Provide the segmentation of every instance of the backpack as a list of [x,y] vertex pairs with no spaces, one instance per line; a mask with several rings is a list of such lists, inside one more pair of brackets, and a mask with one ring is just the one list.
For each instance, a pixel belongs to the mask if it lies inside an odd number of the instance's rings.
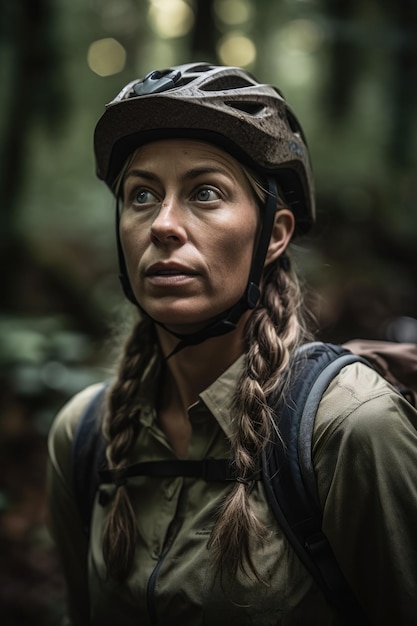
[[[284,402],[280,399],[273,399],[271,403],[281,436],[267,445],[262,455],[262,468],[257,479],[262,480],[271,509],[294,549],[329,601],[349,623],[370,624],[340,570],[329,543],[321,528],[322,518],[311,454],[314,420],[321,397],[335,376],[349,363],[361,362],[377,370],[415,406],[417,397],[417,344],[393,344],[389,342],[353,341],[343,346],[320,342],[309,343],[298,349],[292,366],[297,368]],[[72,458],[75,494],[80,512],[88,535],[94,498],[100,483],[123,481],[132,476],[144,475],[161,476],[190,476],[212,481],[236,480],[228,459],[181,460],[137,463],[118,473],[105,467],[104,446],[100,429],[100,417],[108,383],[104,383],[81,417],[74,435]],[[105,492],[99,492],[99,501],[104,505]]]

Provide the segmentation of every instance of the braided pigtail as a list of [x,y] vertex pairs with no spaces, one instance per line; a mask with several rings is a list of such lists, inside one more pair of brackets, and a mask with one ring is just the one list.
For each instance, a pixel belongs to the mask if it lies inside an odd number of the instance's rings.
[[[147,317],[136,324],[130,337],[127,342],[119,367],[118,375],[109,394],[108,403],[108,412],[103,427],[104,436],[107,442],[106,455],[109,468],[117,470],[125,466],[129,454],[135,442],[138,428],[137,397],[139,386],[143,381],[144,376],[152,373],[152,363],[155,363],[155,336],[153,324]],[[121,484],[117,486],[103,532],[103,554],[108,576],[120,582],[124,580],[132,567],[137,537],[136,517],[125,485]]]
[[253,485],[252,475],[259,469],[262,450],[271,438],[273,423],[268,401],[272,394],[282,391],[285,385],[286,370],[291,354],[296,347],[310,338],[301,304],[301,292],[297,277],[294,273],[283,268],[278,260],[265,269],[261,302],[249,319],[246,332],[248,346],[246,366],[238,385],[233,408],[233,426],[232,449],[236,472],[239,478],[233,489],[224,502],[209,542],[215,563],[220,567],[220,571],[227,567],[234,575],[238,570],[247,575],[253,574],[257,580],[262,582],[251,556],[251,538],[256,538],[262,542],[266,537],[266,529],[258,520],[249,503],[250,490]]

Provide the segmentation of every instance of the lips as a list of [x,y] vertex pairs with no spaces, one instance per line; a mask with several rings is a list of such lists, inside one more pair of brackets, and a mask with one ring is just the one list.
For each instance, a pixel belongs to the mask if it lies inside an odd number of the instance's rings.
[[146,271],[145,275],[150,278],[157,277],[164,277],[187,276],[195,276],[199,273],[192,268],[185,266],[181,264],[170,262],[160,262],[150,266]]

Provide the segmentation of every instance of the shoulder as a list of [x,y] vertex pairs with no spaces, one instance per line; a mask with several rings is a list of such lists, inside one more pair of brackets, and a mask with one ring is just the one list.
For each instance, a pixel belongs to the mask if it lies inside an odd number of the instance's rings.
[[315,422],[313,441],[313,460],[318,478],[319,489],[323,498],[327,492],[338,467],[344,464],[349,472],[354,468],[363,475],[383,475],[394,471],[402,473],[406,466],[414,464],[417,453],[417,410],[406,400],[383,378],[371,368],[361,363],[355,363],[345,367],[329,386],[320,403]]
[[417,427],[417,410],[399,394],[389,383],[374,370],[362,363],[354,363],[342,369],[339,375],[331,382],[320,403],[315,425],[314,442],[317,449],[340,430],[355,437],[374,437],[387,434],[396,424],[397,427],[409,425],[414,431]]

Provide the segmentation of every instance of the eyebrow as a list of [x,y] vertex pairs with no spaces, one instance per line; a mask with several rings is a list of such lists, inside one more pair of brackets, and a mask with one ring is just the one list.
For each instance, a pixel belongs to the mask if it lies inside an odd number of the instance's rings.
[[[201,166],[203,167],[198,167],[192,168],[179,177],[179,181],[185,181],[193,179],[203,175],[212,174],[222,174],[226,176],[230,176],[230,173],[225,169],[221,167]],[[150,171],[134,168],[127,173],[125,177],[125,182],[129,177],[134,177],[141,178],[152,181],[160,179],[158,178],[160,177]]]

